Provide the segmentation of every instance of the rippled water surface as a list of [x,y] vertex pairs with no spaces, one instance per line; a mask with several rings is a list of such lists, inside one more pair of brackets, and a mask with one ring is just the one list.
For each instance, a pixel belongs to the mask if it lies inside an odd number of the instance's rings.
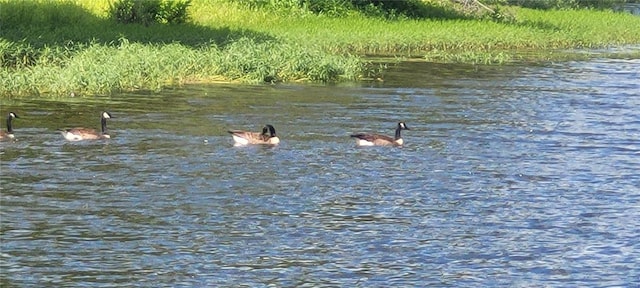
[[[2,116],[13,110],[22,118],[13,121],[18,141],[0,143],[1,177],[1,286],[51,287],[164,286],[290,287],[294,286],[391,287],[421,286],[436,287],[632,287],[640,285],[640,86],[640,61],[620,59],[533,66],[486,67],[404,63],[390,70],[384,82],[358,86],[290,85],[262,86],[215,85],[187,87],[158,94],[141,93],[65,101],[30,99],[2,101]],[[80,125],[98,128],[100,110],[109,110],[115,118],[108,123],[114,138],[107,141],[67,143],[55,129]],[[405,121],[412,130],[404,131],[404,148],[356,148],[349,133],[373,131],[392,134],[397,121]],[[273,124],[283,142],[277,147],[234,147],[226,129],[259,129],[264,124]]]

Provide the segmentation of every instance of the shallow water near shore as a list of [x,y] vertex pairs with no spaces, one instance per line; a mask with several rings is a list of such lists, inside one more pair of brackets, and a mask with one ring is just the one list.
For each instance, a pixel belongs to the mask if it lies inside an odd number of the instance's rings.
[[[471,66],[404,62],[392,68],[381,82],[339,85],[195,85],[158,93],[134,93],[63,102],[38,99],[2,100],[2,116],[13,110],[22,117],[13,122],[18,142],[0,142],[1,220],[0,286],[75,287],[147,286],[232,287],[386,287],[393,286],[454,287],[640,286],[640,229],[640,83],[640,59],[599,59],[534,66]],[[274,125],[282,142],[278,147],[234,147],[226,129],[260,130],[265,123]],[[101,110],[110,111],[114,118],[107,123],[113,138],[107,141],[67,142],[55,129],[76,126],[98,127]],[[357,148],[348,134],[355,132],[378,132],[393,135],[396,122],[405,121],[411,130],[402,132],[406,146]]]

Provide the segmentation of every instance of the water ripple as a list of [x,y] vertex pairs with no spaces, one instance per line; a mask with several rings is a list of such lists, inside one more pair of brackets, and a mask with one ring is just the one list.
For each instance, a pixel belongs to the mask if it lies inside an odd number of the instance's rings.
[[[25,117],[43,126],[21,122],[19,142],[0,142],[2,210],[0,269],[2,286],[111,287],[129,286],[322,287],[379,287],[402,286],[461,287],[599,286],[630,287],[640,284],[639,247],[640,195],[640,141],[638,59],[599,60],[534,67],[469,67],[410,63],[398,72],[392,72],[385,83],[369,87],[293,86],[194,86],[160,95],[119,94],[119,102],[102,99],[119,116],[109,123],[115,137],[107,142],[68,143],[51,130],[66,123],[48,123],[56,105],[31,100],[24,103]],[[413,129],[402,134],[407,144],[402,148],[356,148],[348,135],[361,130],[392,134],[396,122],[403,120]],[[266,121],[274,125],[283,141],[278,147],[233,147],[225,129],[259,129]]]

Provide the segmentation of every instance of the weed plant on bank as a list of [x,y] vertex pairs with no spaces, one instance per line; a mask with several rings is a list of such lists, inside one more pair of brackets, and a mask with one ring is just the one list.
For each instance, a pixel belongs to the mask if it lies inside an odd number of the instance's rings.
[[[169,14],[158,11],[143,24],[121,24],[109,17],[114,7],[110,1],[72,0],[38,0],[28,1],[0,0],[0,96],[108,94],[117,91],[136,89],[160,90],[163,86],[195,82],[228,81],[250,82],[315,81],[321,82],[350,81],[375,77],[379,74],[365,56],[419,57],[430,61],[472,63],[504,63],[520,59],[519,52],[533,52],[530,60],[540,59],[549,60],[549,51],[556,49],[597,48],[627,44],[640,43],[640,26],[640,17],[603,10],[537,10],[522,8],[504,8],[500,15],[514,15],[506,18],[470,17],[440,4],[429,6],[430,20],[372,7],[361,10],[339,9],[316,11],[297,5],[305,1],[290,1],[287,7],[257,7],[230,0],[191,0],[187,9],[188,17],[178,14],[166,18]],[[185,7],[181,6],[162,6],[163,0],[155,0],[160,7]],[[171,24],[168,19],[180,19],[180,24]]]
[[[335,55],[321,49],[314,49],[292,42],[281,41],[270,35],[240,28],[208,27],[186,23],[178,25],[142,24],[120,24],[71,1],[3,1],[0,10],[3,27],[13,27],[1,30],[0,51],[2,66],[0,73],[0,95],[7,96],[40,95],[71,95],[106,94],[117,91],[136,89],[149,89],[158,90],[165,86],[192,82],[233,81],[254,83],[300,81],[332,82],[339,81],[355,81],[367,74],[368,65],[359,57],[348,55]],[[82,3],[97,4],[92,1],[76,1]]]
[[4,68],[0,73],[1,89],[0,93],[11,96],[52,94],[63,95],[72,93],[76,95],[103,94],[134,89],[144,89],[159,90],[166,86],[172,86],[192,82],[233,81],[254,83],[298,81],[315,81],[319,82],[338,81],[343,78],[347,80],[355,81],[365,67],[361,59],[354,57],[335,56],[320,52],[310,52],[298,45],[281,43],[273,41],[257,42],[248,38],[241,38],[221,48],[214,44],[204,47],[194,48],[176,43],[151,45],[134,42],[121,38],[118,45],[108,45],[93,43],[69,56],[61,55],[59,63],[49,62],[46,57],[38,58],[35,64],[23,69],[12,69]]

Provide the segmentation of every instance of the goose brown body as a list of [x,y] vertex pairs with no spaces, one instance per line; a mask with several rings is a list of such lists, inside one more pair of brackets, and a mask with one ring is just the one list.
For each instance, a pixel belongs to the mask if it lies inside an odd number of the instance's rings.
[[264,125],[262,132],[253,132],[241,130],[231,130],[227,131],[232,135],[234,142],[234,146],[251,145],[277,145],[280,141],[276,134],[275,129],[272,125]]
[[60,131],[64,138],[70,141],[92,140],[107,139],[111,138],[109,134],[107,134],[106,119],[113,118],[109,112],[104,111],[101,115],[101,133],[94,129],[78,127],[78,128],[65,129]]
[[404,142],[401,136],[401,130],[410,130],[404,122],[398,122],[394,138],[386,135],[371,133],[359,133],[350,135],[350,137],[356,138],[356,146],[403,146]]

